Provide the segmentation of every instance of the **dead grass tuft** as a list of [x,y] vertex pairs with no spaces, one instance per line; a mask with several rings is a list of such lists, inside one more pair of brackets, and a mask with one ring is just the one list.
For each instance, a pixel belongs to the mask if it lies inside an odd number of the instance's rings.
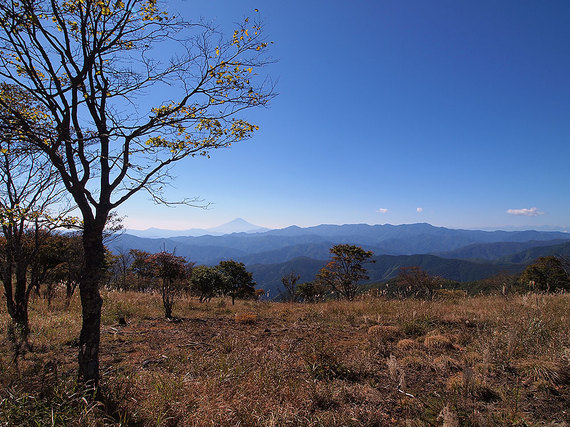
[[437,357],[433,361],[433,366],[438,369],[445,372],[457,372],[461,370],[461,366],[460,362],[453,358],[447,355],[442,355]]
[[568,379],[567,365],[566,367],[559,362],[540,358],[538,359],[529,359],[518,362],[516,366],[517,371],[521,373],[523,379],[535,382],[544,381],[554,386],[559,385],[568,384]]
[[402,333],[399,327],[390,325],[377,325],[371,326],[368,330],[368,335],[373,339],[377,340],[394,341],[398,338],[401,337]]
[[250,313],[247,312],[243,313],[236,313],[235,315],[235,319],[236,323],[248,324],[252,324],[256,322],[257,320],[257,315],[253,313]]
[[416,340],[410,339],[403,339],[399,341],[398,342],[396,346],[399,350],[404,352],[407,351],[414,350],[420,347],[420,345]]
[[426,348],[431,349],[445,350],[446,349],[452,349],[453,345],[451,341],[447,336],[439,334],[431,335],[426,336],[423,343]]
[[416,355],[409,355],[400,359],[400,364],[404,367],[416,370],[420,370],[425,369],[429,370],[433,368],[430,361],[423,357]]

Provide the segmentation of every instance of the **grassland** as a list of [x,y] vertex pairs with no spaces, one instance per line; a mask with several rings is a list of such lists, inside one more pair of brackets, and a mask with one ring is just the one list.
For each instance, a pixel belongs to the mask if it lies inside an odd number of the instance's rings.
[[[59,299],[49,308],[41,298],[31,303],[31,349],[14,361],[14,347],[9,338],[9,321],[3,299],[0,311],[0,425],[242,425],[246,426],[445,425],[567,425],[570,420],[570,295],[484,296],[437,301],[369,299],[308,304],[238,301],[234,307],[223,299],[201,304],[189,297],[180,299],[173,310],[179,321],[171,322],[163,318],[160,297],[142,293],[104,293],[101,358],[102,380],[99,402],[94,403],[75,383],[77,340],[80,327],[80,305],[75,298],[68,309]],[[120,317],[127,319],[127,326],[117,324]]]

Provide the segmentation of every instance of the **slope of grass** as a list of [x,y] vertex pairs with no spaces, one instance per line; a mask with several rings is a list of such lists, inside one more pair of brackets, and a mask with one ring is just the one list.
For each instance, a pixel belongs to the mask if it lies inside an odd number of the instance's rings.
[[[104,293],[101,359],[101,402],[94,403],[74,384],[80,312],[76,298],[68,309],[58,301],[49,309],[41,299],[31,304],[32,349],[14,362],[12,344],[8,338],[9,321],[3,302],[0,311],[0,425],[316,425],[440,425],[445,421],[447,425],[545,425],[552,422],[569,422],[570,346],[570,295],[530,295],[508,298],[485,296],[434,302],[372,299],[349,302],[327,302],[314,305],[239,301],[234,307],[221,299],[203,305],[190,298],[182,298],[174,307],[180,322],[167,322],[163,317],[158,296],[133,293]],[[118,326],[119,317],[126,317],[127,326]]]

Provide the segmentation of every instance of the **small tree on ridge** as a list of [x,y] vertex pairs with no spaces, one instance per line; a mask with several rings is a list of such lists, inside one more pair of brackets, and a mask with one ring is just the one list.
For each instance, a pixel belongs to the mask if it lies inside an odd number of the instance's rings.
[[369,279],[363,264],[375,261],[370,259],[373,255],[373,251],[367,251],[356,245],[342,244],[336,244],[329,250],[333,256],[331,261],[318,272],[317,281],[336,294],[338,298],[344,298],[349,300],[353,300],[357,294],[359,281]]
[[253,277],[252,273],[247,271],[243,263],[232,260],[225,261],[220,261],[218,268],[224,276],[225,284],[223,291],[232,298],[232,305],[235,305],[235,298],[242,298],[253,297],[255,293]]
[[175,300],[182,290],[186,288],[188,284],[187,280],[191,274],[191,267],[188,263],[185,258],[177,256],[168,252],[163,251],[149,256],[145,261],[149,265],[152,276],[160,281],[160,288],[166,319],[172,319],[172,311]]

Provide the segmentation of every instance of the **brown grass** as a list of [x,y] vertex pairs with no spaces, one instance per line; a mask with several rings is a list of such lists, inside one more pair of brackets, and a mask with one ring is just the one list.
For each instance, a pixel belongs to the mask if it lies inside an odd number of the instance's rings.
[[435,334],[433,335],[429,335],[425,337],[424,342],[424,346],[429,349],[452,349],[453,345],[451,341],[447,336],[439,334]]
[[[235,307],[217,300],[203,304],[185,297],[175,303],[174,314],[182,320],[177,323],[164,320],[159,296],[131,293],[104,293],[101,357],[103,403],[92,404],[75,385],[77,338],[80,327],[80,308],[76,297],[68,309],[59,299],[49,309],[43,300],[32,301],[30,313],[33,351],[21,356],[15,365],[8,336],[9,321],[3,298],[0,313],[0,425],[260,425],[440,425],[445,421],[449,425],[536,425],[570,422],[566,404],[570,401],[568,366],[570,359],[570,295],[533,295],[518,297],[477,297],[434,301],[369,299],[351,302],[336,301],[316,304],[302,304],[236,301]],[[118,326],[119,316],[127,319],[127,326]]]
[[402,335],[400,328],[396,326],[386,325],[376,325],[372,326],[368,329],[368,333],[373,339],[389,341],[393,341]]
[[399,341],[398,342],[396,346],[399,351],[406,352],[411,351],[415,349],[419,348],[419,343],[415,340],[407,338]]
[[257,318],[257,315],[253,313],[245,312],[247,313],[236,313],[235,315],[235,319],[236,323],[248,324],[252,324],[256,322]]

